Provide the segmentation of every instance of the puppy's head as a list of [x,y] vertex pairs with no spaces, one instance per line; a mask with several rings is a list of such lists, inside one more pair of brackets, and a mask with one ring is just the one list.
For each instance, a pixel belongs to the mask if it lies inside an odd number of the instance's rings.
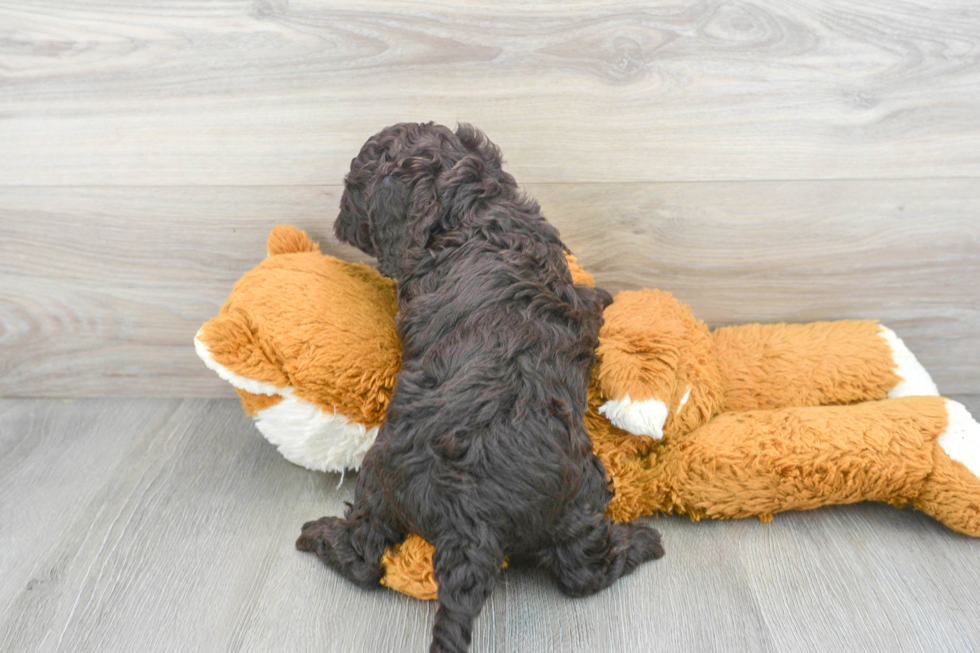
[[431,123],[402,123],[386,128],[368,140],[351,164],[334,227],[337,238],[377,258],[379,270],[386,275],[397,279],[413,252],[428,246],[433,237],[452,230],[464,215],[486,201],[516,186],[513,177],[503,171],[500,150],[478,130],[464,123],[455,130]]

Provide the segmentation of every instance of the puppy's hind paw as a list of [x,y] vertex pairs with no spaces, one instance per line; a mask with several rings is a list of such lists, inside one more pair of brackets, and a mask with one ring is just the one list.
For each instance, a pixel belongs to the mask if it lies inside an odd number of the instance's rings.
[[665,552],[659,531],[649,526],[633,523],[631,525],[628,558],[628,566],[633,568],[645,562],[662,558]]
[[341,527],[339,517],[323,517],[317,520],[307,522],[303,525],[301,534],[296,543],[296,548],[301,551],[306,551],[315,553],[322,558],[332,550],[336,534]]

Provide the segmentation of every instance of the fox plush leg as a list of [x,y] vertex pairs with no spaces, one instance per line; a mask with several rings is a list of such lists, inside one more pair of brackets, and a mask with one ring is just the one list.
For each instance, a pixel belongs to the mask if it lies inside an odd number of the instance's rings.
[[[670,483],[658,491],[658,497],[646,498],[638,510],[616,505],[617,496],[610,507],[633,516],[651,511],[676,512],[694,518],[736,518],[754,516],[767,521],[773,513],[873,500],[903,506],[910,503],[956,530],[980,537],[980,483],[974,470],[980,457],[980,427],[961,406],[939,397],[907,397],[838,407],[810,407],[723,414],[687,436],[650,449],[650,481]],[[628,473],[629,469],[616,470],[613,474]]]
[[944,523],[951,529],[976,537],[980,537],[980,425],[961,404],[950,400],[944,400],[947,413],[947,425],[934,443],[933,453],[934,467],[914,502],[915,507]]
[[647,289],[620,292],[612,305],[606,308],[597,353],[601,363],[596,366],[591,393],[596,391],[605,401],[598,410],[613,425],[630,433],[658,439],[686,433],[701,425],[719,411],[722,401],[721,379],[714,359],[712,335],[706,325],[696,319],[690,309],[667,292]]
[[721,328],[713,332],[695,318],[688,307],[666,292],[651,290],[621,292],[604,313],[605,323],[600,333],[595,388],[605,400],[598,410],[617,428],[656,439],[687,434],[719,413],[804,406],[842,405],[907,396],[939,395],[928,373],[894,332],[872,320],[849,320],[803,324],[753,324]]
[[937,388],[926,371],[895,333],[874,321],[861,319],[803,324],[754,324],[717,329],[713,334],[718,364],[724,390],[723,411],[740,411],[798,406],[840,405],[905,396],[938,395]]
[[939,396],[938,388],[929,374],[895,332],[879,323],[878,328],[878,336],[884,340],[888,346],[894,366],[894,373],[899,377],[900,381],[888,390],[888,398],[894,398],[908,396]]

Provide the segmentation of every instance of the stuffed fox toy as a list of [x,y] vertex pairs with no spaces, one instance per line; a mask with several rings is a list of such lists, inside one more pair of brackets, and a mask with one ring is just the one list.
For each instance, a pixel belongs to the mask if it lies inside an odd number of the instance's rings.
[[[586,425],[615,492],[607,514],[618,522],[656,513],[682,514],[694,519],[756,517],[766,522],[777,512],[864,501],[914,506],[958,532],[980,537],[980,426],[961,404],[941,397],[927,372],[893,332],[872,320],[726,327],[711,331],[666,291],[622,291],[607,309],[589,391]],[[328,257],[299,229],[280,225],[270,234],[267,258],[237,283],[221,312],[198,331],[194,345],[205,364],[234,386],[261,433],[290,461],[310,469],[329,471],[356,469],[377,435],[400,368],[400,347],[395,324],[397,305],[393,283],[367,266]],[[385,554],[383,585],[420,598],[436,598],[429,545],[415,535]],[[592,285],[592,278],[569,256],[569,268],[576,283]]]

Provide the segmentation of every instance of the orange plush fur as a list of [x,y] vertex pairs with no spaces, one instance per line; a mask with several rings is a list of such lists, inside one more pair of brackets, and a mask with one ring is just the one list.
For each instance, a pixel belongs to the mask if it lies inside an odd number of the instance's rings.
[[[980,481],[965,465],[950,458],[938,441],[949,428],[951,402],[935,395],[887,398],[900,381],[892,350],[873,321],[824,322],[804,325],[750,325],[710,330],[667,292],[644,290],[620,293],[606,312],[585,420],[596,452],[605,465],[616,495],[607,510],[610,517],[623,522],[654,513],[675,513],[695,519],[756,517],[767,522],[774,513],[869,500],[916,507],[961,533],[980,537]],[[397,306],[392,285],[368,267],[321,255],[316,245],[294,227],[277,227],[270,237],[268,259],[240,280],[219,315],[201,328],[196,343],[204,361],[235,386],[249,415],[290,460],[317,469],[356,468],[374,427],[381,423],[398,369],[400,348],[394,322]],[[415,535],[384,555],[385,586],[421,598],[436,598],[430,546]],[[337,433],[347,434],[357,428],[358,455],[323,453]],[[592,284],[592,277],[570,255],[569,266],[576,283]],[[636,435],[613,424],[617,422],[653,427],[655,435]],[[261,421],[288,401],[295,411]]]

